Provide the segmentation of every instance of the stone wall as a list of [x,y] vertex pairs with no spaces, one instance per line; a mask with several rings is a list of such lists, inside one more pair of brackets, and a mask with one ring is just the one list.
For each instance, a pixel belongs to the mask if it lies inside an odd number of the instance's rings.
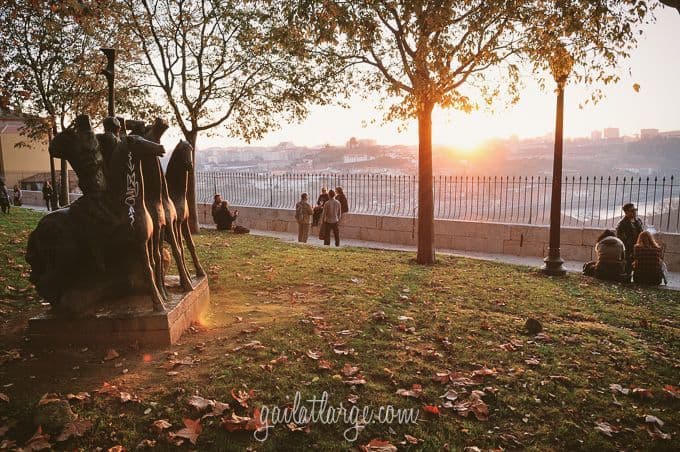
[[[517,224],[477,222],[452,220],[435,220],[435,246],[440,249],[480,252],[521,256],[543,257],[547,255],[549,239],[549,228],[545,226],[537,226]],[[354,214],[350,213],[341,220],[341,238],[388,243],[402,245],[416,245],[416,221],[412,218]],[[298,233],[293,210],[287,209],[233,206],[229,209],[238,209],[240,213],[237,223],[251,229],[280,232]],[[561,233],[561,257],[566,260],[585,262],[594,259],[594,242],[603,229],[577,228],[563,227]],[[665,260],[670,271],[680,271],[680,234],[659,233],[660,240],[666,245]],[[41,192],[23,191],[24,205],[44,205]],[[198,204],[199,222],[203,224],[213,224],[209,204]],[[71,202],[80,195],[71,194]]]
[[[521,256],[543,257],[547,255],[549,239],[549,226],[537,226],[517,224],[493,223],[450,220],[435,220],[435,246],[440,249],[480,252]],[[344,217],[341,223],[341,238],[380,242],[403,245],[416,245],[416,223],[413,218],[367,215],[350,213]],[[282,232],[297,233],[297,226],[293,210],[283,209],[230,206],[230,209],[238,209],[240,213],[237,223],[252,229]],[[594,259],[594,242],[603,229],[577,228],[563,227],[561,233],[561,257],[566,260],[585,262]],[[660,240],[666,245],[665,260],[670,271],[680,271],[680,234],[659,233]],[[207,224],[211,223],[210,204],[199,204],[199,222]]]

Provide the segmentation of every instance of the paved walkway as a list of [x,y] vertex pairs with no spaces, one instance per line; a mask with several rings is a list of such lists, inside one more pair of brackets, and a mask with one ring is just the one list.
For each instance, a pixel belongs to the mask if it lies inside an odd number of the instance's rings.
[[[436,249],[437,253],[485,260],[526,266],[539,267],[543,264],[543,259],[538,257],[517,256],[511,255],[476,252],[445,249]],[[415,246],[393,244],[352,239],[341,240],[341,246],[359,247],[372,249],[416,252]],[[277,238],[285,242],[297,244],[297,235],[293,233],[257,230],[252,230],[250,234]],[[663,289],[680,290],[680,272],[670,272],[668,276],[668,286],[659,286]],[[309,242],[305,246],[323,247],[323,243],[318,238],[318,231],[316,227],[310,234]],[[582,272],[583,262],[571,261],[565,261],[565,268],[570,272]],[[45,206],[23,206],[27,208],[40,211],[46,211]],[[214,224],[201,224],[201,228],[214,229]]]
[[[540,267],[543,263],[543,258],[478,252],[446,249],[437,249],[436,253],[505,263],[535,267]],[[360,247],[372,249],[387,250],[393,250],[415,252],[416,246],[392,244],[351,239],[341,240],[341,246]],[[285,242],[293,243],[297,244],[297,235],[292,233],[256,230],[252,230],[250,234],[277,238]],[[659,286],[664,289],[680,290],[680,273],[674,272],[668,274],[668,286]],[[565,261],[565,268],[570,272],[581,272],[583,267],[583,262],[571,261]],[[309,241],[305,246],[323,247],[323,242],[319,240],[317,235],[311,234]],[[208,228],[215,228],[211,225],[201,225],[201,227]],[[315,228],[314,232],[318,232]]]

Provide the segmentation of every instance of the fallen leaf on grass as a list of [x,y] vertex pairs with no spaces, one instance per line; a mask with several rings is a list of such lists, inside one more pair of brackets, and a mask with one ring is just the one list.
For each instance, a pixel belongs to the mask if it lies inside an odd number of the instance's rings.
[[458,397],[458,393],[454,390],[451,389],[446,392],[446,393],[439,397],[451,401],[455,401]]
[[202,431],[202,428],[200,424],[200,419],[194,420],[187,418],[183,419],[185,427],[177,432],[174,435],[181,438],[188,439],[194,446],[198,437]]
[[641,399],[649,399],[653,398],[653,395],[651,389],[641,388],[637,388],[637,387],[632,389],[632,395],[636,396]]
[[674,386],[670,385],[664,385],[663,390],[664,395],[677,399],[680,399],[680,389]]
[[57,442],[62,442],[67,440],[72,437],[82,437],[93,425],[92,421],[86,420],[75,420],[75,421],[67,423],[61,433],[56,439]]
[[188,403],[191,406],[202,412],[208,408],[208,407],[213,406],[214,402],[212,400],[206,399],[197,395],[194,395],[189,398]]
[[519,348],[523,347],[523,344],[519,341],[512,339],[510,342],[502,344],[501,343],[499,347],[504,350],[508,352],[511,352],[516,350]]
[[240,346],[238,346],[232,349],[232,352],[237,352],[241,350],[258,350],[266,348],[260,343],[262,342],[258,341],[252,341]]
[[127,450],[124,446],[120,445],[116,445],[114,446],[113,446],[108,449],[107,448],[107,452],[127,452]]
[[60,398],[57,394],[53,393],[45,393],[41,398],[38,403],[39,407],[40,406],[48,404],[55,402],[59,402]]
[[72,401],[70,400],[75,400],[81,402],[85,401],[90,399],[91,395],[87,392],[80,392],[76,394],[74,394],[70,393],[65,396],[67,400]]
[[42,428],[39,426],[37,430],[34,434],[25,444],[21,451],[24,452],[41,451],[46,449],[50,449],[53,447],[49,442],[49,435],[42,432]]
[[387,317],[384,311],[375,311],[371,316],[372,320],[378,322],[383,321],[387,319]]
[[308,350],[306,353],[306,355],[310,358],[314,360],[319,360],[322,355],[320,352],[316,351]]
[[456,386],[469,386],[477,384],[471,379],[465,376],[459,372],[454,372],[446,371],[444,372],[437,372],[433,379],[443,384],[446,384],[450,383]]
[[332,368],[332,364],[330,361],[326,360],[319,360],[318,364],[318,368],[324,370],[329,370]]
[[658,439],[667,440],[671,439],[671,435],[660,430],[658,426],[654,424],[647,424],[646,426],[647,434],[654,439]]
[[154,433],[160,435],[163,431],[172,427],[172,424],[169,423],[168,420],[164,419],[160,419],[153,422],[150,428]]
[[109,361],[117,358],[120,356],[118,352],[115,349],[111,348],[112,349],[108,349],[104,358],[105,361]]
[[232,432],[245,430],[249,422],[252,422],[252,418],[244,416],[239,416],[234,413],[229,417],[222,418],[223,426],[228,432]]
[[467,417],[469,413],[473,413],[477,420],[483,421],[487,421],[489,416],[489,410],[487,404],[481,399],[485,392],[477,390],[473,390],[467,401],[462,401],[453,405],[453,409],[456,410],[457,414],[463,417]]
[[288,361],[288,357],[286,356],[282,356],[271,360],[270,363],[271,364],[273,365],[285,363]]
[[95,390],[96,393],[101,395],[112,396],[119,396],[119,392],[116,386],[112,385],[107,382],[104,382],[101,388]]
[[540,360],[536,358],[530,358],[525,360],[525,364],[529,365],[530,366],[536,366],[540,365]]
[[120,392],[119,394],[119,398],[122,403],[124,403],[129,402],[134,400],[131,394],[126,392]]
[[423,408],[426,413],[436,416],[440,416],[440,411],[438,407],[434,405],[425,405]]
[[419,384],[413,384],[411,390],[402,389],[398,389],[396,392],[397,395],[400,395],[406,397],[420,398],[421,397],[423,393],[422,386]]
[[670,440],[671,438],[671,434],[665,433],[658,428],[658,427],[650,425],[647,425],[647,432],[652,439]]
[[617,392],[621,394],[626,395],[630,393],[630,389],[626,388],[624,388],[619,384],[610,384],[609,388],[612,392],[616,393]]
[[148,439],[144,439],[136,446],[136,450],[147,449],[151,449],[156,447],[157,443],[155,440]]
[[595,430],[607,436],[612,437],[613,432],[614,433],[618,433],[620,429],[618,427],[614,426],[613,426],[607,422],[603,421],[596,421],[595,424]]
[[260,431],[269,427],[267,423],[263,424],[261,421],[260,409],[255,409],[252,417],[239,416],[234,413],[232,413],[231,417],[226,417],[222,419],[224,428],[229,432],[242,431]]
[[309,433],[311,430],[311,426],[309,423],[302,425],[297,424],[293,422],[291,422],[284,425],[292,432],[300,432]]
[[5,394],[4,393],[0,393],[0,400],[1,400],[8,403],[10,402],[10,398]]
[[342,381],[346,384],[351,385],[362,385],[366,384],[366,381],[364,377],[360,374],[356,374],[356,375],[348,380]]
[[570,384],[571,383],[571,379],[569,377],[560,375],[550,375],[549,378],[553,381],[561,382],[566,384]]
[[421,442],[424,442],[424,440],[423,440],[407,434],[404,434],[404,439],[406,440],[400,444],[411,444],[415,445]]
[[254,396],[254,392],[252,389],[248,392],[244,390],[238,390],[238,393],[235,393],[235,388],[232,388],[231,393],[232,397],[244,408],[248,409],[248,400]]
[[546,333],[542,332],[537,334],[534,336],[534,339],[547,343],[551,343],[553,341],[552,338]]
[[475,369],[472,373],[472,378],[475,379],[477,378],[475,377],[493,376],[497,376],[497,372],[496,368],[490,369],[485,366],[483,368],[476,370]]
[[354,366],[350,365],[352,364],[346,363],[341,371],[344,376],[349,377],[353,376],[358,373],[359,369],[359,367]]
[[388,441],[381,440],[377,439],[372,439],[368,444],[359,446],[360,451],[365,452],[395,452],[399,449]]

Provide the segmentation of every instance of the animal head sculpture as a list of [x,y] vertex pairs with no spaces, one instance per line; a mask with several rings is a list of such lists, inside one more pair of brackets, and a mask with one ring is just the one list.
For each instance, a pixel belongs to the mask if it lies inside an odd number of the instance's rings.
[[184,170],[189,171],[193,169],[193,147],[189,142],[184,140],[180,140],[173,152],[170,161],[168,165],[177,166]]
[[79,115],[69,127],[55,136],[51,142],[49,148],[50,154],[54,157],[70,160],[76,155],[87,153],[93,153],[99,146],[91,126],[89,116],[85,115]]

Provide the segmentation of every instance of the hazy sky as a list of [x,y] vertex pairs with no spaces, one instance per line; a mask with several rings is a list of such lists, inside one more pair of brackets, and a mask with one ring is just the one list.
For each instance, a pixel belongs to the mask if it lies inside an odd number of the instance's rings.
[[[606,87],[605,98],[596,105],[589,105],[579,110],[579,104],[588,97],[586,88],[569,85],[565,92],[565,136],[589,136],[591,131],[611,127],[619,127],[622,134],[637,134],[640,128],[657,128],[663,130],[680,129],[680,16],[676,10],[665,8],[656,11],[657,22],[645,27],[645,34],[630,59],[623,62],[620,72],[621,80],[617,85]],[[520,102],[516,105],[493,114],[481,111],[468,114],[453,111],[435,112],[433,120],[433,143],[438,144],[471,147],[487,139],[497,137],[503,138],[515,134],[521,137],[541,136],[554,130],[555,97],[553,92],[542,92],[528,76]],[[375,139],[381,144],[417,144],[417,125],[413,122],[400,134],[395,124],[380,125],[382,114],[368,101],[357,99],[352,101],[350,109],[326,106],[314,108],[307,120],[300,124],[286,124],[278,131],[270,133],[262,141],[250,144],[273,145],[283,141],[291,141],[298,145],[343,144],[352,136]],[[246,145],[241,139],[199,137],[198,147]],[[639,93],[632,90],[634,82],[642,85]]]

